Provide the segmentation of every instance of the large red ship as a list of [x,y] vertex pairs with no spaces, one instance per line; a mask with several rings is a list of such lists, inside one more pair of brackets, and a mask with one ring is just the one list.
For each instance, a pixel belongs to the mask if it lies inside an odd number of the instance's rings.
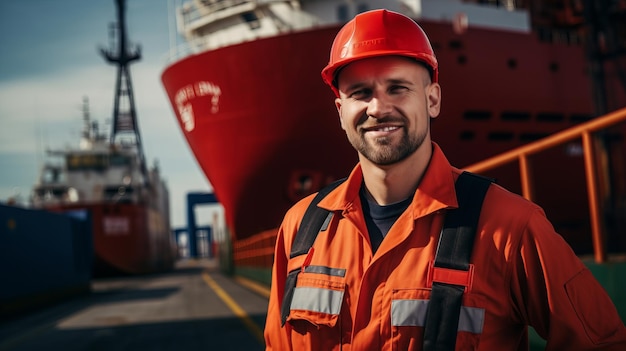
[[[332,92],[322,82],[320,72],[327,62],[331,42],[341,26],[358,12],[382,7],[409,15],[422,26],[432,42],[439,64],[444,103],[440,117],[433,121],[433,138],[442,148],[453,165],[463,167],[574,126],[626,105],[623,63],[619,58],[604,60],[590,54],[601,49],[589,47],[597,40],[584,24],[592,18],[608,14],[592,14],[577,1],[467,1],[437,0],[405,1],[270,1],[199,0],[185,3],[177,11],[178,28],[185,39],[184,51],[163,71],[162,81],[180,126],[196,158],[224,208],[230,236],[235,242],[235,261],[238,266],[269,266],[271,262],[271,241],[286,209],[299,199],[315,191],[330,181],[347,175],[356,162],[356,156],[340,127]],[[587,201],[584,189],[583,154],[580,140],[575,140],[533,158],[534,169],[542,175],[535,185],[536,201],[545,209],[559,231],[580,254],[589,253],[591,249]],[[519,171],[508,166],[487,173],[512,191],[521,192]],[[244,246],[261,245],[266,259],[261,263],[242,253]],[[608,134],[614,146],[623,159],[624,127]],[[614,1],[608,21],[624,22],[624,2]],[[623,198],[623,161],[613,177],[619,183],[615,188]]]
[[175,252],[170,230],[169,195],[167,187],[157,167],[148,169],[144,158],[132,88],[129,64],[140,58],[139,50],[128,50],[124,17],[125,5],[123,0],[117,0],[118,16],[118,48],[101,51],[107,62],[117,65],[118,71],[111,133],[107,135],[101,132],[96,121],[92,121],[89,112],[87,99],[84,100],[83,117],[84,126],[79,145],[71,148],[49,151],[38,181],[33,190],[32,201],[33,207],[54,212],[73,213],[89,213],[92,225],[94,260],[93,272],[96,276],[124,274],[140,274],[167,270],[173,267]]

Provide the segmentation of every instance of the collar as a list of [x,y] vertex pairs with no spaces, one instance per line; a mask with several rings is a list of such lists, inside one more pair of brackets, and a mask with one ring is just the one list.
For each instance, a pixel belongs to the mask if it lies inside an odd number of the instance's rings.
[[[416,191],[410,208],[412,209],[414,218],[418,218],[445,208],[454,208],[458,207],[455,191],[455,181],[461,171],[451,166],[444,154],[438,145],[433,142],[433,153],[428,166]],[[355,204],[359,204],[359,190],[363,181],[362,169],[359,163],[354,168],[346,181],[326,196],[317,206],[333,211],[350,211],[355,209]]]

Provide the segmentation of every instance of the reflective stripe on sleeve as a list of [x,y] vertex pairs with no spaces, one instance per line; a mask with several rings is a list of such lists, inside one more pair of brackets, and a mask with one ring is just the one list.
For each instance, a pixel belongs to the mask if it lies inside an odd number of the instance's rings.
[[344,291],[342,290],[335,290],[311,287],[296,287],[294,293],[291,304],[291,310],[303,310],[338,315],[340,312]]
[[340,277],[345,277],[346,270],[344,269],[327,267],[325,266],[306,266],[304,270],[304,272],[309,273],[314,273]]
[[[408,300],[393,300],[391,310],[392,326],[418,326],[423,327],[425,324],[426,314],[429,300],[406,299]],[[481,335],[483,327],[485,310],[480,308],[461,306],[459,321],[458,331],[463,331]]]

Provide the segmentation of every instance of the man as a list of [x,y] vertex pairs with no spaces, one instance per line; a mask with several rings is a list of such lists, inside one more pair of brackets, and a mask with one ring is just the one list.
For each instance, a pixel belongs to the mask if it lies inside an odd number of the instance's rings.
[[[337,95],[335,102],[342,127],[359,156],[359,162],[346,181],[328,194],[317,205],[334,213],[327,229],[320,231],[308,255],[290,259],[290,250],[304,213],[314,196],[307,197],[288,210],[278,234],[265,335],[267,350],[422,350],[426,309],[430,303],[432,279],[429,275],[447,210],[458,207],[455,183],[461,172],[449,164],[442,151],[430,138],[430,119],[439,116],[441,101],[437,61],[426,35],[414,21],[400,14],[384,10],[375,10],[360,14],[341,29],[332,46],[329,65],[322,72],[323,79]],[[462,296],[463,316],[456,335],[456,350],[528,350],[528,324],[547,340],[547,350],[626,350],[626,329],[607,294],[551,225],[540,207],[492,183],[488,190],[481,210],[472,252],[473,276]],[[281,318],[287,274],[298,270],[295,292],[286,306],[285,322]]]

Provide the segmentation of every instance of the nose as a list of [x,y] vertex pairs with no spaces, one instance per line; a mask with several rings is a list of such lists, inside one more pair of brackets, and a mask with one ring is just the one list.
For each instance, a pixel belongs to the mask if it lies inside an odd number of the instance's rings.
[[367,111],[368,116],[375,118],[381,118],[385,117],[389,115],[393,109],[389,98],[383,94],[375,94],[371,99],[368,104]]

